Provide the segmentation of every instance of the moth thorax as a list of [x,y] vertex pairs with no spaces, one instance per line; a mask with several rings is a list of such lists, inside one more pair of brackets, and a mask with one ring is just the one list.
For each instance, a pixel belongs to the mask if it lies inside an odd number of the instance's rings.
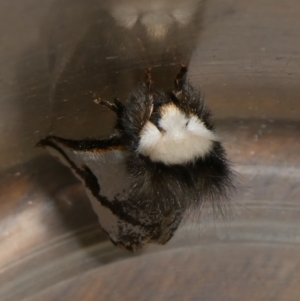
[[217,141],[217,138],[213,132],[207,128],[203,122],[194,114],[186,114],[176,106],[173,104],[168,104],[161,107],[160,112],[161,116],[157,126],[153,123],[148,121],[143,128],[140,134],[140,140],[138,148],[138,152],[143,155],[150,158],[153,162],[161,162],[168,165],[179,164],[184,164],[195,160],[199,158],[204,158],[212,149],[214,141]]

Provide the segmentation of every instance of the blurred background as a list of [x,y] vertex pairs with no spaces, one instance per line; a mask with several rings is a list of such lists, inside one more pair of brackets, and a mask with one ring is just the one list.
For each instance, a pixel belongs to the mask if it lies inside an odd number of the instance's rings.
[[[300,3],[296,0],[225,0],[221,1],[213,0],[115,0],[111,1],[91,0],[0,0],[0,266],[0,299],[4,301],[31,300],[281,300],[299,300],[300,262],[300,184],[300,84]],[[67,169],[35,146],[40,139],[50,134],[75,139],[91,137],[100,139],[109,135],[114,124],[114,114],[92,102],[98,95],[110,101],[114,96],[124,100],[136,84],[142,81],[145,68],[152,67],[154,85],[160,90],[172,86],[174,76],[182,63],[189,64],[189,80],[204,93],[207,104],[213,112],[216,125],[237,175],[237,194],[233,195],[230,207],[233,213],[225,219],[213,219],[210,208],[200,214],[195,211],[193,221],[185,222],[166,246],[149,246],[134,255],[113,247],[102,232],[82,187]]]

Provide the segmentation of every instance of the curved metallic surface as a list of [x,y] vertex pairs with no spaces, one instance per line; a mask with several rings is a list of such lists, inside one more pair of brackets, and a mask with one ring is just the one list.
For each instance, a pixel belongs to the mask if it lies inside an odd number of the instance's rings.
[[[0,239],[0,299],[4,301],[35,300],[284,300],[299,300],[300,194],[300,107],[299,103],[300,87],[300,5],[298,0],[252,0],[161,1],[119,0],[108,1],[92,0],[35,0],[13,1],[3,0],[0,4],[0,91],[1,95],[0,120]],[[155,84],[159,88],[171,86],[174,72],[181,63],[189,63],[189,80],[203,91],[237,175],[238,189],[232,200],[226,220],[214,217],[209,206],[201,212],[194,212],[166,246],[151,246],[133,255],[113,247],[101,231],[83,189],[70,172],[53,159],[34,147],[39,140],[50,133],[74,139],[89,137],[103,138],[109,134],[114,123],[113,114],[92,102],[99,95],[107,99],[118,97],[124,101],[134,85],[143,80],[143,70],[151,65]]]

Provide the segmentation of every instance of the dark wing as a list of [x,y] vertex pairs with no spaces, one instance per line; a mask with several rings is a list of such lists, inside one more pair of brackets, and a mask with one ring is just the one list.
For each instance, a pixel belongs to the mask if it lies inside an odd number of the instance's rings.
[[131,214],[128,198],[132,183],[132,179],[128,173],[126,167],[127,152],[118,141],[113,139],[103,140],[73,140],[65,139],[53,136],[50,136],[40,141],[38,145],[45,148],[54,156],[71,169],[75,175],[84,185],[93,208],[99,219],[100,224],[102,228],[108,235],[114,244],[125,247],[126,249],[133,250],[140,248],[147,242],[150,242],[153,230],[152,226],[144,222],[142,217],[137,218],[135,213]]

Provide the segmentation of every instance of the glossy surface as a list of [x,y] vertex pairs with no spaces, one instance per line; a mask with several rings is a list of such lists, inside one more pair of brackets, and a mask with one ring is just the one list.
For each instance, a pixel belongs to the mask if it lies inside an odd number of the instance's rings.
[[[15,6],[13,2],[4,1],[0,4],[2,47],[0,55],[1,88],[0,133],[1,170],[0,187],[0,299],[4,301],[31,300],[281,300],[299,300],[300,262],[300,154],[300,107],[299,103],[300,57],[300,6],[297,0],[269,0],[265,1],[209,0],[195,12],[197,17],[187,30],[180,29],[182,39],[176,39],[180,34],[155,38],[137,26],[132,33],[118,27],[112,13],[122,1],[111,1],[108,7],[96,1],[43,1],[27,0]],[[150,64],[153,68],[155,84],[161,87],[172,85],[173,74],[179,64],[191,59],[189,76],[194,85],[201,87],[215,116],[216,124],[238,176],[238,191],[231,202],[227,219],[214,219],[209,207],[201,213],[193,212],[192,221],[187,221],[166,246],[151,246],[136,254],[127,253],[112,246],[100,229],[83,189],[70,172],[49,156],[34,148],[35,143],[50,132],[70,138],[102,137],[108,134],[113,124],[112,114],[92,102],[98,94],[108,99],[117,96],[124,99],[135,83],[142,80],[143,69]],[[147,1],[127,1],[143,12],[151,10]],[[181,2],[166,1],[168,7],[160,10],[173,11]],[[189,1],[187,5],[194,5],[195,1]]]

